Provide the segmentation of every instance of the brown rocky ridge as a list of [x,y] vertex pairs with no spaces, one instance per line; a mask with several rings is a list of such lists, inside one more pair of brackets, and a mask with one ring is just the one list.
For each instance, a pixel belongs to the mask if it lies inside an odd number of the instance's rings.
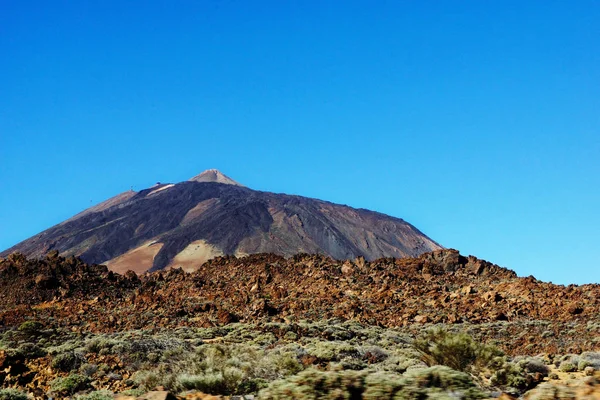
[[302,254],[287,258],[271,254],[258,254],[245,257],[223,256],[206,262],[194,273],[186,273],[180,269],[150,273],[139,276],[132,272],[120,275],[100,265],[87,264],[75,257],[62,258],[55,252],[38,261],[15,253],[0,262],[0,326],[13,326],[32,319],[78,331],[107,332],[132,329],[173,328],[179,326],[209,327],[238,322],[350,320],[374,326],[415,328],[424,324],[481,324],[526,323],[532,321],[549,321],[556,324],[552,334],[544,340],[534,340],[521,333],[500,344],[508,351],[532,354],[539,351],[577,352],[599,346],[592,340],[598,332],[584,332],[574,335],[561,330],[562,325],[592,321],[600,317],[600,284],[562,286],[539,281],[532,277],[520,278],[512,271],[471,256],[465,258],[455,250],[438,250],[415,258],[366,260],[360,257],[352,261],[338,261],[325,256]]

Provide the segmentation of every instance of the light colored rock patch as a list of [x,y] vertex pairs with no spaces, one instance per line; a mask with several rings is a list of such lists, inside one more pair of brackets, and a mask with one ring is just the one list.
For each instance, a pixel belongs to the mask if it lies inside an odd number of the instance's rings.
[[205,262],[215,257],[224,255],[224,253],[219,249],[203,240],[198,240],[191,243],[181,252],[176,255],[166,269],[177,268],[181,268],[187,272],[192,272],[196,270]]
[[244,187],[242,185],[215,169],[209,169],[194,177],[188,181],[205,182],[213,182],[234,185]]
[[163,186],[157,189],[156,189],[149,193],[148,194],[147,196],[149,196],[153,195],[170,188],[174,186],[174,184],[170,184]]
[[148,270],[153,266],[153,260],[163,246],[163,243],[158,243],[154,241],[150,241],[115,258],[102,263],[106,265],[111,270],[122,275],[129,270],[131,270],[138,274],[142,274]]
[[250,254],[239,250],[236,250],[236,252],[234,254],[235,257],[240,258],[246,257]]
[[219,198],[211,198],[213,199],[208,199],[201,202],[187,212],[182,221],[180,225],[184,225],[191,222],[195,219],[203,214],[204,212],[213,207],[219,202]]

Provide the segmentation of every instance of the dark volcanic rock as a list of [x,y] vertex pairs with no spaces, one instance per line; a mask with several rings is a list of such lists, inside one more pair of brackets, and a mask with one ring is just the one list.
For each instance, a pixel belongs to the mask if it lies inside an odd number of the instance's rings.
[[[188,181],[177,184],[162,184],[137,192],[126,192],[89,209],[1,253],[0,258],[19,251],[29,257],[43,257],[48,251],[57,250],[64,256],[78,255],[87,263],[103,263],[113,270],[124,274],[129,268],[138,273],[179,266],[189,271],[198,268],[203,262],[220,255],[241,255],[267,252],[287,256],[299,253],[319,253],[338,259],[353,259],[361,255],[368,260],[384,257],[413,257],[441,247],[414,227],[401,219],[370,211],[302,197],[256,191],[242,186],[214,170],[210,170]],[[57,284],[40,275],[38,285]],[[448,265],[455,265],[458,260],[447,260]]]
[[132,289],[140,284],[139,280],[133,281],[126,276],[114,274],[108,270],[106,266],[85,264],[81,259],[74,257],[63,258],[53,252],[43,259],[27,259],[23,254],[15,253],[0,261],[0,299],[1,309],[13,306],[37,304],[50,301],[56,298],[93,298],[97,296],[105,296],[112,293],[120,294],[122,290]]

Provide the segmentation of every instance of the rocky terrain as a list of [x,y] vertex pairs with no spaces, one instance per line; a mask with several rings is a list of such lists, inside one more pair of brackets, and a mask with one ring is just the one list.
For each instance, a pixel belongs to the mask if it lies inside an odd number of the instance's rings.
[[368,261],[383,257],[411,257],[442,248],[413,226],[401,219],[370,211],[303,197],[256,191],[243,186],[216,170],[208,170],[187,181],[176,184],[158,183],[152,187],[138,192],[130,191],[118,195],[83,212],[0,253],[0,258],[17,251],[29,257],[40,257],[55,249],[65,256],[74,255],[89,263],[105,264],[113,271],[121,273],[131,270],[137,273],[180,267],[187,271],[193,271],[209,259],[224,255],[243,255],[267,252],[287,256],[304,252],[327,255],[336,259],[351,259],[363,255]]
[[[38,260],[17,253],[0,260],[0,387],[19,388],[39,398],[59,397],[98,390],[138,396],[159,387],[182,396],[256,394],[260,391],[262,398],[290,398],[282,395],[288,388],[325,380],[333,389],[339,379],[351,381],[367,394],[378,373],[392,373],[399,383],[389,392],[411,397],[423,382],[423,373],[460,384],[456,390],[467,390],[462,398],[479,398],[502,392],[517,396],[543,383],[537,390],[544,395],[575,392],[596,390],[593,376],[600,367],[600,285],[562,286],[520,277],[512,271],[471,256],[465,257],[454,250],[437,250],[412,258],[357,259],[340,261],[321,255],[300,254],[287,258],[273,254],[256,254],[245,257],[221,256],[208,261],[191,274],[179,269],[142,274],[118,274],[101,265],[89,264],[74,256],[62,257],[55,251]],[[427,354],[429,343],[447,339],[451,346],[472,346],[473,361],[467,369]],[[431,336],[419,347],[422,334],[441,327],[450,336]],[[575,383],[587,376],[590,389]],[[449,365],[448,370],[440,370],[436,364]],[[323,394],[313,398],[339,398]]]
[[30,319],[49,321],[73,331],[109,332],[132,329],[172,328],[180,325],[208,327],[235,322],[255,322],[341,319],[385,327],[410,327],[416,324],[470,324],[542,321],[550,322],[551,333],[547,341],[532,341],[520,334],[501,344],[506,350],[532,354],[538,351],[577,352],[592,345],[595,333],[573,335],[561,328],[571,323],[582,323],[600,317],[600,285],[562,286],[539,281],[532,277],[520,278],[512,271],[471,256],[465,258],[455,250],[438,250],[416,258],[396,259],[381,259],[370,262],[361,257],[353,261],[339,261],[320,255],[297,255],[287,259],[274,254],[259,254],[240,258],[225,256],[208,261],[192,274],[179,269],[139,275],[129,272],[121,276],[100,265],[87,264],[75,257],[63,258],[53,251],[44,259],[30,259],[15,253],[0,262],[0,326],[17,325]]

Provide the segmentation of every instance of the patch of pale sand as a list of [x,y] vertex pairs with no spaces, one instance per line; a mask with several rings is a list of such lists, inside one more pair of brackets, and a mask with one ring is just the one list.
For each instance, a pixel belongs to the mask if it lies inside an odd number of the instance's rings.
[[148,270],[153,266],[153,260],[163,246],[163,243],[159,243],[154,241],[150,241],[115,258],[107,261],[103,263],[111,270],[122,275],[129,270],[131,270],[138,274],[142,274]]
[[149,196],[153,195],[162,191],[170,188],[174,186],[174,184],[168,184],[166,185],[161,187],[152,191],[146,195]]
[[219,202],[219,198],[212,198],[200,202],[194,207],[188,211],[182,220],[181,225],[184,225],[192,221],[199,216],[209,209],[215,206]]
[[192,272],[196,270],[205,262],[213,258],[224,255],[224,253],[219,249],[203,240],[199,240],[192,242],[182,251],[176,255],[166,269],[177,268],[181,268],[187,272]]
[[522,398],[526,400],[535,399],[556,399],[560,398],[569,399],[600,399],[600,371],[595,371],[592,376],[588,376],[584,371],[568,372],[561,371],[553,365],[549,365],[550,373],[555,373],[559,379],[550,379],[546,377],[543,383],[537,386],[533,389],[525,393]]
[[550,370],[550,374],[555,372],[559,379],[552,380],[546,377],[545,380],[554,383],[561,384],[569,386],[578,383],[581,379],[585,377],[585,373],[582,371],[568,372],[564,372],[559,369],[553,365],[548,365]]

